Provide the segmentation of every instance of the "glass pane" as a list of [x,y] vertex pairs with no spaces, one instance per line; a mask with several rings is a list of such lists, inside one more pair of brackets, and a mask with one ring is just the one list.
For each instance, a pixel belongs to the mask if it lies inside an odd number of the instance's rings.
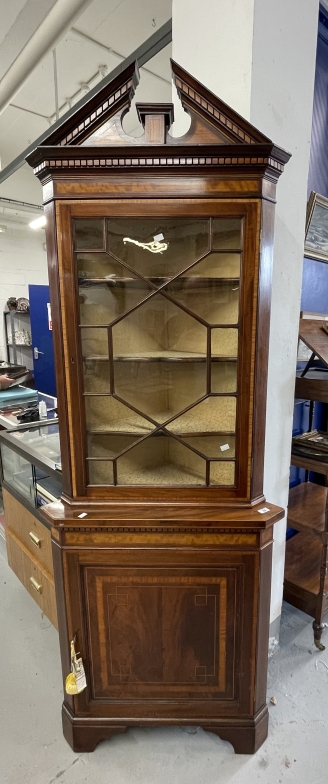
[[115,384],[115,393],[160,424],[164,422],[202,397],[206,394],[206,361],[168,361],[164,359],[156,361],[117,361],[114,368]]
[[235,481],[235,466],[234,462],[227,462],[222,461],[218,462],[210,462],[210,485],[220,485],[233,486]]
[[60,462],[60,450],[59,431],[58,424],[42,424],[41,426],[29,428],[23,431],[17,431],[12,433],[12,437],[25,446],[28,446],[35,450],[40,457],[43,456],[53,461],[54,464]]
[[117,460],[117,472],[118,484],[125,485],[204,485],[206,464],[204,460],[174,439],[163,435],[157,435],[146,439]]
[[113,327],[114,358],[129,358],[133,357],[153,359],[180,359],[205,357],[207,334],[206,328],[182,310],[160,294],[156,294]]
[[82,353],[83,357],[93,358],[96,359],[100,357],[108,358],[108,332],[107,328],[94,328],[96,329],[88,328],[81,328],[81,339]]
[[103,219],[98,219],[85,218],[81,219],[74,219],[75,237],[75,247],[77,250],[82,249],[96,249],[94,250],[104,249],[104,233]]
[[236,408],[236,399],[232,397],[209,397],[167,425],[167,429],[177,434],[203,433],[221,431],[226,432],[235,430]]
[[88,465],[88,470],[89,484],[94,485],[113,485],[113,465],[111,461],[95,461],[87,461]]
[[211,393],[220,393],[227,392],[232,393],[237,391],[237,362],[225,362],[213,361],[211,364]]
[[211,343],[212,357],[233,357],[237,358],[238,346],[238,329],[212,329],[211,334]]
[[[198,219],[126,218],[80,219],[75,221],[76,269],[79,288],[80,323],[86,415],[89,483],[94,484],[114,484],[204,486],[206,482],[206,459],[211,461],[210,484],[230,486],[234,484],[234,471],[237,375],[239,299],[242,239],[242,220],[233,218]],[[208,337],[210,337],[211,359],[208,367]],[[168,434],[176,434],[183,438],[183,444]],[[157,426],[167,428],[153,433]]]
[[84,389],[85,392],[94,393],[110,393],[110,382],[109,361],[103,360],[95,360],[85,359],[83,363]]
[[209,250],[209,222],[205,220],[163,219],[159,218],[143,219],[121,218],[112,218],[107,220],[107,250],[112,253],[142,275],[151,279],[172,277],[194,262]]
[[88,456],[93,457],[101,457],[114,458],[124,450],[130,447],[140,439],[140,436],[130,436],[123,434],[114,435],[94,434],[88,434]]
[[87,280],[97,280],[105,278],[111,280],[119,279],[123,277],[130,280],[133,276],[132,273],[120,263],[106,253],[76,253],[76,265],[78,281],[80,285]]
[[32,467],[29,461],[26,460],[7,446],[3,444],[1,446],[1,452],[3,468],[3,473],[5,481],[35,506],[35,493],[33,484]]
[[143,418],[114,398],[109,396],[87,396],[85,400],[86,418],[87,430],[121,432],[143,434],[150,432],[154,429],[154,425]]
[[213,278],[227,278],[240,279],[240,272],[241,260],[240,253],[218,253],[212,252],[201,261],[186,272],[185,272],[183,276],[191,277],[195,275],[204,278],[210,277]]
[[133,308],[146,298],[152,289],[136,277],[130,278],[130,282],[123,279],[105,282],[83,283],[79,288],[79,297],[80,323],[84,325],[98,325],[109,324]]
[[53,477],[46,474],[41,469],[35,468],[36,478],[36,502],[38,507],[43,506],[60,498],[62,491],[62,483]]
[[196,277],[198,264],[194,267],[195,274],[194,278],[181,276],[170,283],[165,289],[170,295],[173,298],[205,321],[210,324],[234,324],[238,323],[239,298],[239,280],[225,283],[221,280],[213,278],[204,278]]
[[235,457],[235,435],[214,435],[202,436],[184,436],[183,440],[186,444],[202,453],[205,457],[212,458],[218,458],[222,457],[231,458]]
[[217,250],[221,249],[242,248],[241,229],[241,219],[213,219],[213,230],[212,247]]

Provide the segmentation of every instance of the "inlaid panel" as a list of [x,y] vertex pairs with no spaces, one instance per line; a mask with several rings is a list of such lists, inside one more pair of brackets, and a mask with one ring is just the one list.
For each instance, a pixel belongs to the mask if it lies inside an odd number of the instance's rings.
[[185,569],[152,569],[151,576],[143,569],[121,569],[119,575],[115,569],[87,567],[85,571],[89,624],[89,643],[93,666],[93,699],[129,699],[147,694],[163,698],[183,697],[201,699],[210,692],[213,697],[224,699],[233,697],[233,669],[235,665],[234,631],[235,599],[240,567],[205,570]]

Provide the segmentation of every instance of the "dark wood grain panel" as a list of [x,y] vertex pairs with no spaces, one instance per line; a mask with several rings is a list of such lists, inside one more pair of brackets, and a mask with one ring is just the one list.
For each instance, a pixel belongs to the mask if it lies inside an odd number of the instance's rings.
[[64,361],[63,329],[60,299],[60,284],[59,280],[56,214],[54,201],[45,206],[46,228],[45,226],[50,296],[52,313],[54,353],[58,415],[60,425],[59,429],[61,452],[63,493],[72,496],[72,474],[70,445],[68,433],[68,414],[67,383]]
[[301,399],[310,400],[328,403],[328,373],[326,373],[326,378],[317,378],[313,372],[311,377],[307,376],[303,377],[296,377],[295,388],[295,399]]
[[314,596],[318,595],[320,580],[320,568],[322,548],[319,538],[301,532],[296,535],[287,541],[286,550],[285,575],[285,582],[293,584],[298,587],[305,590]]
[[291,458],[291,465],[306,469],[307,470],[326,475],[328,475],[328,463],[320,460],[312,459],[309,457],[298,455],[292,453]]
[[[125,570],[121,567],[118,572],[87,567],[85,573],[89,622],[89,643],[93,661],[93,698],[130,700],[137,697],[178,698],[200,698],[209,693],[227,697],[231,695],[234,654],[230,643],[234,636],[229,628],[233,622],[237,573],[232,568],[214,576],[198,574],[190,570],[152,570],[151,577],[142,570]],[[226,677],[226,662],[229,662],[229,673]],[[229,613],[227,603],[229,593]]]
[[259,290],[257,308],[256,344],[255,377],[254,415],[253,434],[253,449],[252,453],[253,459],[251,497],[255,499],[263,494],[263,481],[266,414],[267,379],[270,323],[271,295],[273,253],[274,205],[268,201],[262,201],[260,262],[259,281]]

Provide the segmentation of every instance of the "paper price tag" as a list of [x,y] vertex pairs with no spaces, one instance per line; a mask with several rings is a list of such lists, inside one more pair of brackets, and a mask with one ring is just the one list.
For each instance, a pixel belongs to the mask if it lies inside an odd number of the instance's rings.
[[270,510],[268,507],[263,507],[262,509],[258,510],[257,509],[258,513],[263,514],[271,511]]
[[86,512],[85,512],[80,514],[79,513],[78,518],[83,518],[88,515],[87,514]]
[[159,242],[163,240],[164,240],[164,235],[161,233],[157,235],[153,238],[155,242]]
[[80,658],[79,660],[78,658],[74,667],[74,672],[76,680],[77,693],[81,692],[85,689],[87,685],[86,681],[85,672],[82,659]]
[[229,447],[230,449],[229,444],[223,444],[225,445],[221,445],[220,448],[221,451],[225,451],[229,449]]

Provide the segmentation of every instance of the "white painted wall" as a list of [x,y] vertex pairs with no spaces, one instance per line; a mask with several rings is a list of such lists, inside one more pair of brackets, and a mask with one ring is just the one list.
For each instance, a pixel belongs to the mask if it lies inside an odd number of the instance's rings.
[[[272,308],[269,360],[264,490],[269,499],[286,508],[288,499],[290,455],[298,329],[303,264],[304,234],[310,147],[318,13],[318,0],[275,0],[273,13],[271,0],[259,0],[255,3],[251,103],[250,120],[278,144],[291,152],[292,156],[278,184],[275,229]],[[280,614],[283,583],[285,545],[285,521],[275,525],[274,564],[272,587],[271,616],[273,621]],[[267,28],[267,36],[260,34]]]
[[[45,239],[43,230],[35,232],[30,229],[17,229],[11,228],[5,233],[0,233],[0,359],[6,359],[6,352],[2,313],[5,308],[7,299],[11,296],[20,297],[28,297],[28,284],[48,284],[48,278],[46,252],[42,249]],[[31,357],[31,350],[27,349],[20,355],[21,362],[29,366],[28,361]]]
[[[173,59],[281,146],[286,148],[293,155],[278,185],[275,237],[273,289],[270,347],[265,466],[265,492],[269,502],[287,506],[297,338],[302,269],[307,178],[308,173],[318,12],[318,0],[273,0],[202,0],[173,0]],[[285,520],[275,526],[275,541],[273,563],[271,622],[278,617],[281,610],[285,544]]]

